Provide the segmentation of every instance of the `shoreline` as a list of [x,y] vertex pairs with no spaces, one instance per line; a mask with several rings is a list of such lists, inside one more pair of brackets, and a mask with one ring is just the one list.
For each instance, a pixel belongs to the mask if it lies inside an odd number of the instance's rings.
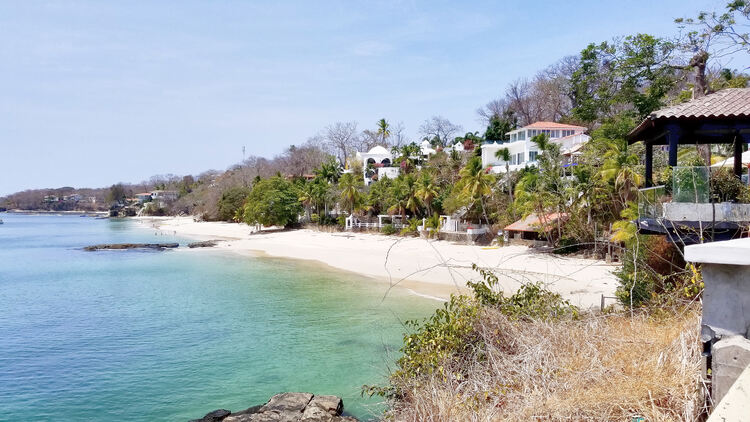
[[307,261],[334,270],[354,273],[391,286],[409,289],[413,294],[433,299],[446,300],[451,294],[469,290],[465,287],[466,282],[481,277],[470,267],[475,263],[482,268],[494,270],[499,278],[499,286],[509,295],[525,282],[541,282],[549,289],[560,294],[574,305],[584,308],[600,306],[601,296],[614,296],[617,280],[612,271],[619,267],[600,260],[575,258],[539,253],[524,246],[506,246],[494,249],[486,249],[481,246],[456,244],[444,241],[349,232],[322,232],[306,229],[255,233],[251,227],[245,224],[218,222],[195,222],[192,217],[132,217],[136,221],[150,225],[149,229],[201,240],[223,240],[216,246],[207,250],[231,252],[243,256],[280,258]]
[[56,211],[52,210],[29,210],[11,209],[6,210],[1,212],[10,214],[29,215],[76,215],[91,216],[100,217],[109,215],[109,211],[97,211],[75,210]]

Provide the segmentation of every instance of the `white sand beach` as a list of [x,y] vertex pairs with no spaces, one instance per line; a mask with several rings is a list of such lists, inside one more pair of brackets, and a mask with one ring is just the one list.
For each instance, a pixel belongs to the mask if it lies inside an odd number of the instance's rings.
[[201,239],[223,239],[216,248],[238,253],[316,261],[337,269],[353,272],[395,285],[408,288],[418,294],[447,298],[451,293],[465,288],[466,280],[479,279],[479,274],[471,268],[474,263],[483,268],[493,269],[499,276],[502,288],[507,292],[513,292],[522,282],[541,281],[551,290],[559,293],[576,305],[587,308],[600,305],[601,295],[612,297],[618,282],[612,272],[619,267],[600,260],[572,258],[540,253],[522,246],[509,246],[494,248],[415,238],[405,238],[375,234],[342,232],[328,233],[304,229],[300,230],[253,233],[252,227],[242,224],[215,222],[196,222],[190,217],[138,218],[144,224],[156,231]]

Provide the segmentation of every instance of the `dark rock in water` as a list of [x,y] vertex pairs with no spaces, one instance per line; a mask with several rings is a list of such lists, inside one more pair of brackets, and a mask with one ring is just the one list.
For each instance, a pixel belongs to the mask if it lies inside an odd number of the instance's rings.
[[325,396],[314,396],[303,411],[303,420],[325,420],[326,417],[342,415],[343,409],[343,402],[341,398],[329,395]]
[[302,413],[313,397],[313,394],[307,393],[282,393],[273,396],[260,410],[260,412],[276,411],[281,412],[297,412]]
[[216,246],[217,242],[213,240],[209,240],[207,241],[193,242],[188,244],[189,249],[190,248],[199,248],[212,247]]
[[220,422],[232,413],[230,411],[223,409],[219,409],[205,415],[203,418],[190,421],[191,422]]
[[124,243],[122,244],[104,244],[88,246],[83,249],[87,251],[106,250],[142,249],[151,249],[162,250],[168,248],[176,248],[180,245],[177,243]]
[[[359,422],[356,418],[341,415],[343,411],[343,401],[337,396],[315,396],[309,393],[283,393],[273,396],[265,405],[252,407],[245,410],[229,414],[228,411],[220,410],[209,413],[202,419],[198,419],[190,422],[299,422]],[[216,412],[228,412],[226,414]]]

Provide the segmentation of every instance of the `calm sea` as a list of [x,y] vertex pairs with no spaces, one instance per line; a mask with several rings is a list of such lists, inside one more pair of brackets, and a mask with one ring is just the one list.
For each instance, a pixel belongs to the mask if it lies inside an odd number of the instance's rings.
[[158,236],[134,221],[103,220],[73,216],[33,216],[0,214],[5,223],[0,226],[0,420],[152,420],[182,421],[198,417],[219,407],[236,411],[265,401],[273,394],[285,391],[305,391],[343,396],[347,412],[364,419],[382,409],[376,401],[360,398],[360,386],[382,382],[400,347],[403,320],[425,317],[440,304],[395,289],[383,300],[385,286],[354,275],[326,271],[316,266],[285,260],[240,257],[209,251],[180,250],[160,252],[118,251],[84,252],[81,247],[96,243],[189,241],[171,236]]

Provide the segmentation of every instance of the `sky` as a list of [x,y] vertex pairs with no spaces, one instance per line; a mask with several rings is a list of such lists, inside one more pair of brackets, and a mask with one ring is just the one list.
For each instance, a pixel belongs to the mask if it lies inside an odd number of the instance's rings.
[[419,126],[432,115],[440,115],[470,131],[484,131],[475,110],[503,93],[508,83],[529,76],[566,55],[576,54],[589,43],[641,32],[667,37],[677,34],[673,19],[719,8],[726,2],[682,0],[578,1],[231,1],[0,1],[0,195],[31,188],[76,187],[103,187],[119,182],[139,182],[157,174],[198,174],[209,169],[222,170],[242,160],[243,145],[249,154],[271,157],[293,144],[300,144],[335,121],[357,121],[360,129],[373,128],[380,118],[404,123],[408,137],[417,140]]

